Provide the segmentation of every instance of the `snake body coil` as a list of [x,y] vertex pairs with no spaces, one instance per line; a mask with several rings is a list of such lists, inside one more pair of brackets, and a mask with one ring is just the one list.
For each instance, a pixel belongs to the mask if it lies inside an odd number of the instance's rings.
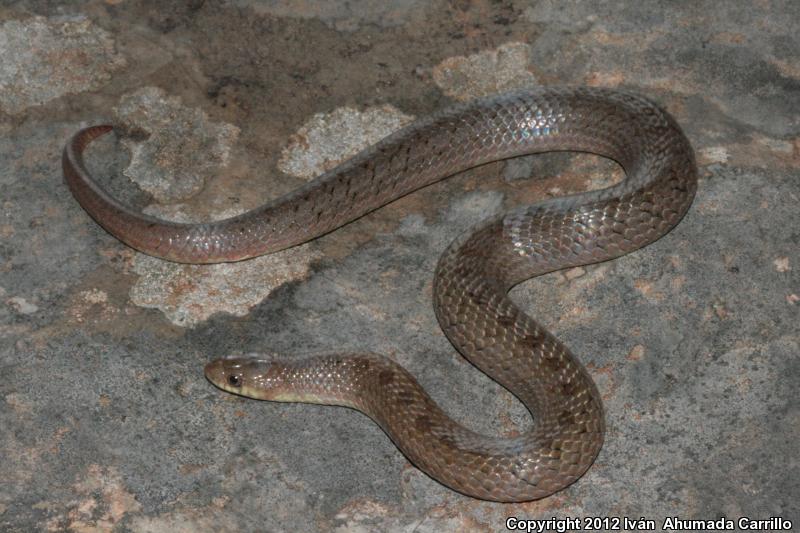
[[451,420],[404,369],[384,357],[370,354],[338,354],[292,362],[255,357],[231,357],[215,360],[206,367],[207,378],[224,390],[256,398],[346,405],[359,409],[374,419],[412,462],[435,479],[467,495],[495,501],[523,501],[545,497],[575,481],[589,468],[602,446],[604,421],[600,395],[587,372],[561,342],[518,308],[506,295],[520,281],[554,270],[608,260],[637,249],[660,238],[679,222],[692,202],[698,177],[691,146],[671,116],[649,100],[629,93],[593,88],[543,88],[477,100],[419,120],[295,191],[240,216],[218,222],[199,224],[170,223],[135,212],[113,199],[89,176],[81,154],[90,140],[110,130],[110,126],[90,127],[76,134],[64,149],[63,166],[66,182],[81,205],[106,230],[133,248],[171,261],[197,263],[236,261],[283,249],[313,239],[417,189],[482,163],[532,153],[569,150],[596,153],[619,162],[627,178],[607,189],[543,201],[482,222],[452,243],[438,262],[434,284],[434,307],[440,324],[449,339],[467,359],[518,397],[536,418],[533,428],[518,437],[500,438],[477,434]]

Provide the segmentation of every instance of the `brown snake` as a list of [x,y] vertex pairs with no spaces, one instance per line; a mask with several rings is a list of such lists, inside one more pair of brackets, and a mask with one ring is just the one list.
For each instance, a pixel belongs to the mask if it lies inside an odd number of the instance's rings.
[[508,290],[523,280],[559,269],[603,261],[626,254],[660,238],[678,223],[690,206],[697,186],[697,171],[691,146],[672,117],[651,101],[630,93],[594,88],[541,88],[480,99],[421,119],[291,193],[234,218],[212,223],[181,224],[163,221],[132,211],[108,195],[87,172],[81,154],[91,140],[111,130],[111,126],[95,126],[80,131],[66,145],[63,156],[64,179],[83,208],[106,230],[136,250],[172,261],[194,263],[237,261],[287,248],[320,236],[410,192],[477,165],[525,154],[564,150],[596,153],[619,162],[627,175],[621,183],[605,189],[543,201],[482,222],[454,241],[439,260],[434,281],[434,306],[441,328],[460,353],[516,396],[536,418],[532,429],[516,437],[501,438],[477,434],[449,419],[405,369],[381,355],[348,353],[285,362],[269,357],[226,357],[207,364],[205,372],[210,381],[223,390],[259,399],[352,406],[374,419],[413,463],[439,482],[470,496],[497,501],[524,501],[545,497],[577,480],[590,467],[601,447],[605,428],[601,398],[589,374],[566,347],[508,299]]

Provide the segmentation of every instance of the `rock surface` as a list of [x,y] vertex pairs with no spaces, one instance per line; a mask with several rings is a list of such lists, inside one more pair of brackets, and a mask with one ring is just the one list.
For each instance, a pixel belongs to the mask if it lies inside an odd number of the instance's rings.
[[[0,411],[0,531],[201,531],[233,530],[434,531],[504,530],[506,518],[626,517],[703,519],[782,516],[800,527],[800,252],[800,4],[792,1],[687,3],[539,2],[325,2],[322,8],[303,1],[164,2],[22,0],[0,9]],[[697,152],[701,176],[696,202],[679,227],[654,245],[613,262],[573,269],[526,282],[512,291],[513,298],[565,340],[591,371],[605,400],[608,433],[598,461],[578,483],[544,501],[504,506],[470,499],[446,489],[411,466],[373,422],[353,411],[319,406],[256,402],[221,393],[204,380],[202,366],[224,353],[262,351],[296,354],[340,348],[384,353],[407,367],[453,417],[479,431],[510,435],[528,427],[528,414],[511,396],[460,358],[436,324],[431,304],[431,280],[437,257],[460,232],[488,215],[542,198],[606,186],[621,176],[616,165],[591,155],[551,154],[486,165],[409,196],[294,251],[235,265],[186,268],[142,257],[103,232],[77,205],[62,182],[59,155],[66,139],[84,125],[111,121],[125,127],[90,148],[87,164],[112,192],[133,206],[166,216],[203,221],[254,207],[304,184],[310,175],[372,140],[358,126],[367,122],[374,136],[461,99],[528,83],[620,86],[646,94],[666,106],[683,126]],[[129,180],[144,175],[152,198]]]

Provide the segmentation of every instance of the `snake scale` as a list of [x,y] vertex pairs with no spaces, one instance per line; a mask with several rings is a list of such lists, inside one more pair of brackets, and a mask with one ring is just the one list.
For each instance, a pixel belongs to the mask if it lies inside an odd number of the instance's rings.
[[415,190],[475,166],[520,155],[553,151],[586,151],[616,160],[626,173],[622,182],[605,189],[547,200],[485,220],[456,239],[439,258],[433,288],[436,317],[451,343],[472,363],[514,394],[535,417],[531,430],[506,439],[478,434],[460,425],[445,414],[407,371],[388,358],[368,353],[339,353],[296,360],[256,354],[218,359],[206,365],[206,377],[221,389],[256,399],[343,405],[358,409],[376,421],[411,462],[438,481],[466,495],[493,501],[525,501],[545,497],[573,483],[591,466],[602,445],[605,425],[601,398],[590,376],[568,348],[509,300],[508,290],[518,282],[555,270],[608,260],[638,249],[660,238],[676,225],[689,208],[698,182],[692,147],[672,117],[649,99],[627,92],[596,88],[553,87],[532,89],[479,99],[422,118],[294,191],[239,216],[216,222],[186,224],[163,221],[131,210],[107,194],[85,168],[82,152],[93,139],[111,130],[111,126],[93,126],[80,131],[67,143],[63,155],[64,177],[75,198],[100,225],[124,243],[147,254],[175,262],[211,263],[243,260],[307,242]]

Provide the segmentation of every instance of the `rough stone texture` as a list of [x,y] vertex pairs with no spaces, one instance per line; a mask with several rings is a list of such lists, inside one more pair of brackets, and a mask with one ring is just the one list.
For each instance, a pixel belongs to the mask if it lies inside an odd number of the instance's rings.
[[292,0],[260,0],[256,2],[249,0],[234,0],[234,4],[245,8],[249,8],[260,14],[267,14],[279,17],[285,17],[318,20],[330,27],[340,31],[353,31],[364,25],[375,25],[385,27],[392,27],[418,20],[426,5],[425,0],[405,0],[398,2],[386,2],[382,0],[361,0],[341,2],[304,2],[300,4]]
[[[531,2],[326,2],[324,9],[305,2],[79,2],[27,0],[0,8],[0,34],[18,39],[0,68],[17,67],[0,106],[0,526],[2,531],[213,531],[226,530],[443,531],[504,530],[505,517],[643,516],[661,522],[666,515],[698,519],[783,516],[800,525],[800,402],[800,268],[798,210],[800,202],[800,5],[795,2]],[[431,277],[438,255],[460,231],[489,214],[550,196],[605,186],[621,175],[615,165],[591,156],[555,154],[484,166],[411,195],[309,244],[289,282],[259,294],[276,270],[253,262],[250,274],[222,272],[215,283],[242,307],[217,306],[214,294],[193,288],[204,276],[186,275],[170,285],[168,272],[149,292],[164,308],[191,293],[191,321],[177,327],[162,311],[139,306],[133,288],[167,265],[142,268],[143,260],[98,228],[63,187],[58,154],[66,138],[83,125],[108,121],[130,95],[161,88],[123,142],[140,144],[164,117],[156,102],[179,102],[166,108],[201,117],[188,131],[214,141],[215,125],[228,124],[241,130],[226,157],[207,168],[203,188],[177,206],[151,208],[198,218],[250,208],[303,184],[307,178],[281,174],[277,163],[299,129],[316,115],[389,105],[407,115],[422,116],[513,73],[509,65],[525,69],[518,76],[544,84],[567,83],[626,87],[647,94],[670,108],[696,148],[701,175],[696,203],[676,230],[652,246],[613,262],[569,270],[521,284],[511,296],[560,336],[586,364],[604,395],[608,426],[607,441],[596,463],[578,483],[546,500],[520,505],[495,505],[454,494],[412,467],[369,419],[348,409],[251,401],[220,393],[204,380],[201,366],[211,358],[228,352],[271,351],[294,354],[339,348],[383,352],[408,367],[452,416],[480,431],[511,434],[528,426],[527,413],[513,398],[457,356],[439,329],[431,308]],[[88,151],[89,166],[115,194],[140,208],[153,202],[124,176],[131,154],[112,136]],[[21,27],[56,37],[65,23],[96,37],[69,40],[68,56],[40,47],[24,56]],[[168,151],[164,169],[199,164],[202,145],[187,138],[189,148]],[[329,151],[342,134],[310,138],[310,147]],[[510,48],[528,63],[496,61]],[[442,64],[461,69],[440,86]],[[294,261],[271,259],[279,272]]]
[[203,188],[205,181],[227,165],[231,148],[239,135],[239,128],[229,124],[210,123],[203,110],[183,106],[178,97],[168,97],[164,90],[154,87],[145,87],[123,97],[115,112],[123,127],[135,133],[144,140],[124,139],[123,144],[131,151],[131,162],[124,172],[133,182],[160,202],[172,202],[189,198]]
[[527,70],[532,47],[524,43],[506,43],[496,49],[480,52],[466,57],[462,56],[447,58],[432,69],[433,79],[445,94],[459,100],[466,101],[479,97],[536,85],[536,78]]
[[67,93],[77,93],[99,87],[110,79],[114,71],[124,67],[126,63],[122,56],[116,53],[112,36],[81,15],[50,18],[37,17],[8,20],[0,26],[0,55],[3,59],[0,63],[0,111],[11,114],[19,114],[29,107],[44,104]]
[[333,168],[338,164],[411,122],[413,117],[402,113],[392,106],[386,105],[361,111],[347,107],[337,109],[330,113],[320,113],[315,115],[292,136],[283,151],[278,166],[281,171],[294,176],[311,179]]
[[[207,319],[216,312],[223,312],[237,316],[246,316],[252,307],[258,304],[276,288],[288,282],[305,277],[308,273],[311,262],[319,257],[319,252],[310,248],[308,243],[287,250],[241,262],[210,265],[190,265],[167,262],[138,252],[133,259],[131,270],[139,276],[130,291],[131,302],[143,307],[160,309],[173,324],[184,327],[192,327]],[[172,221],[186,222],[198,218],[188,216],[179,209],[183,206],[176,204],[169,207],[153,205],[143,210],[148,214]],[[228,210],[216,214],[210,219],[219,220],[240,214],[240,210]]]

